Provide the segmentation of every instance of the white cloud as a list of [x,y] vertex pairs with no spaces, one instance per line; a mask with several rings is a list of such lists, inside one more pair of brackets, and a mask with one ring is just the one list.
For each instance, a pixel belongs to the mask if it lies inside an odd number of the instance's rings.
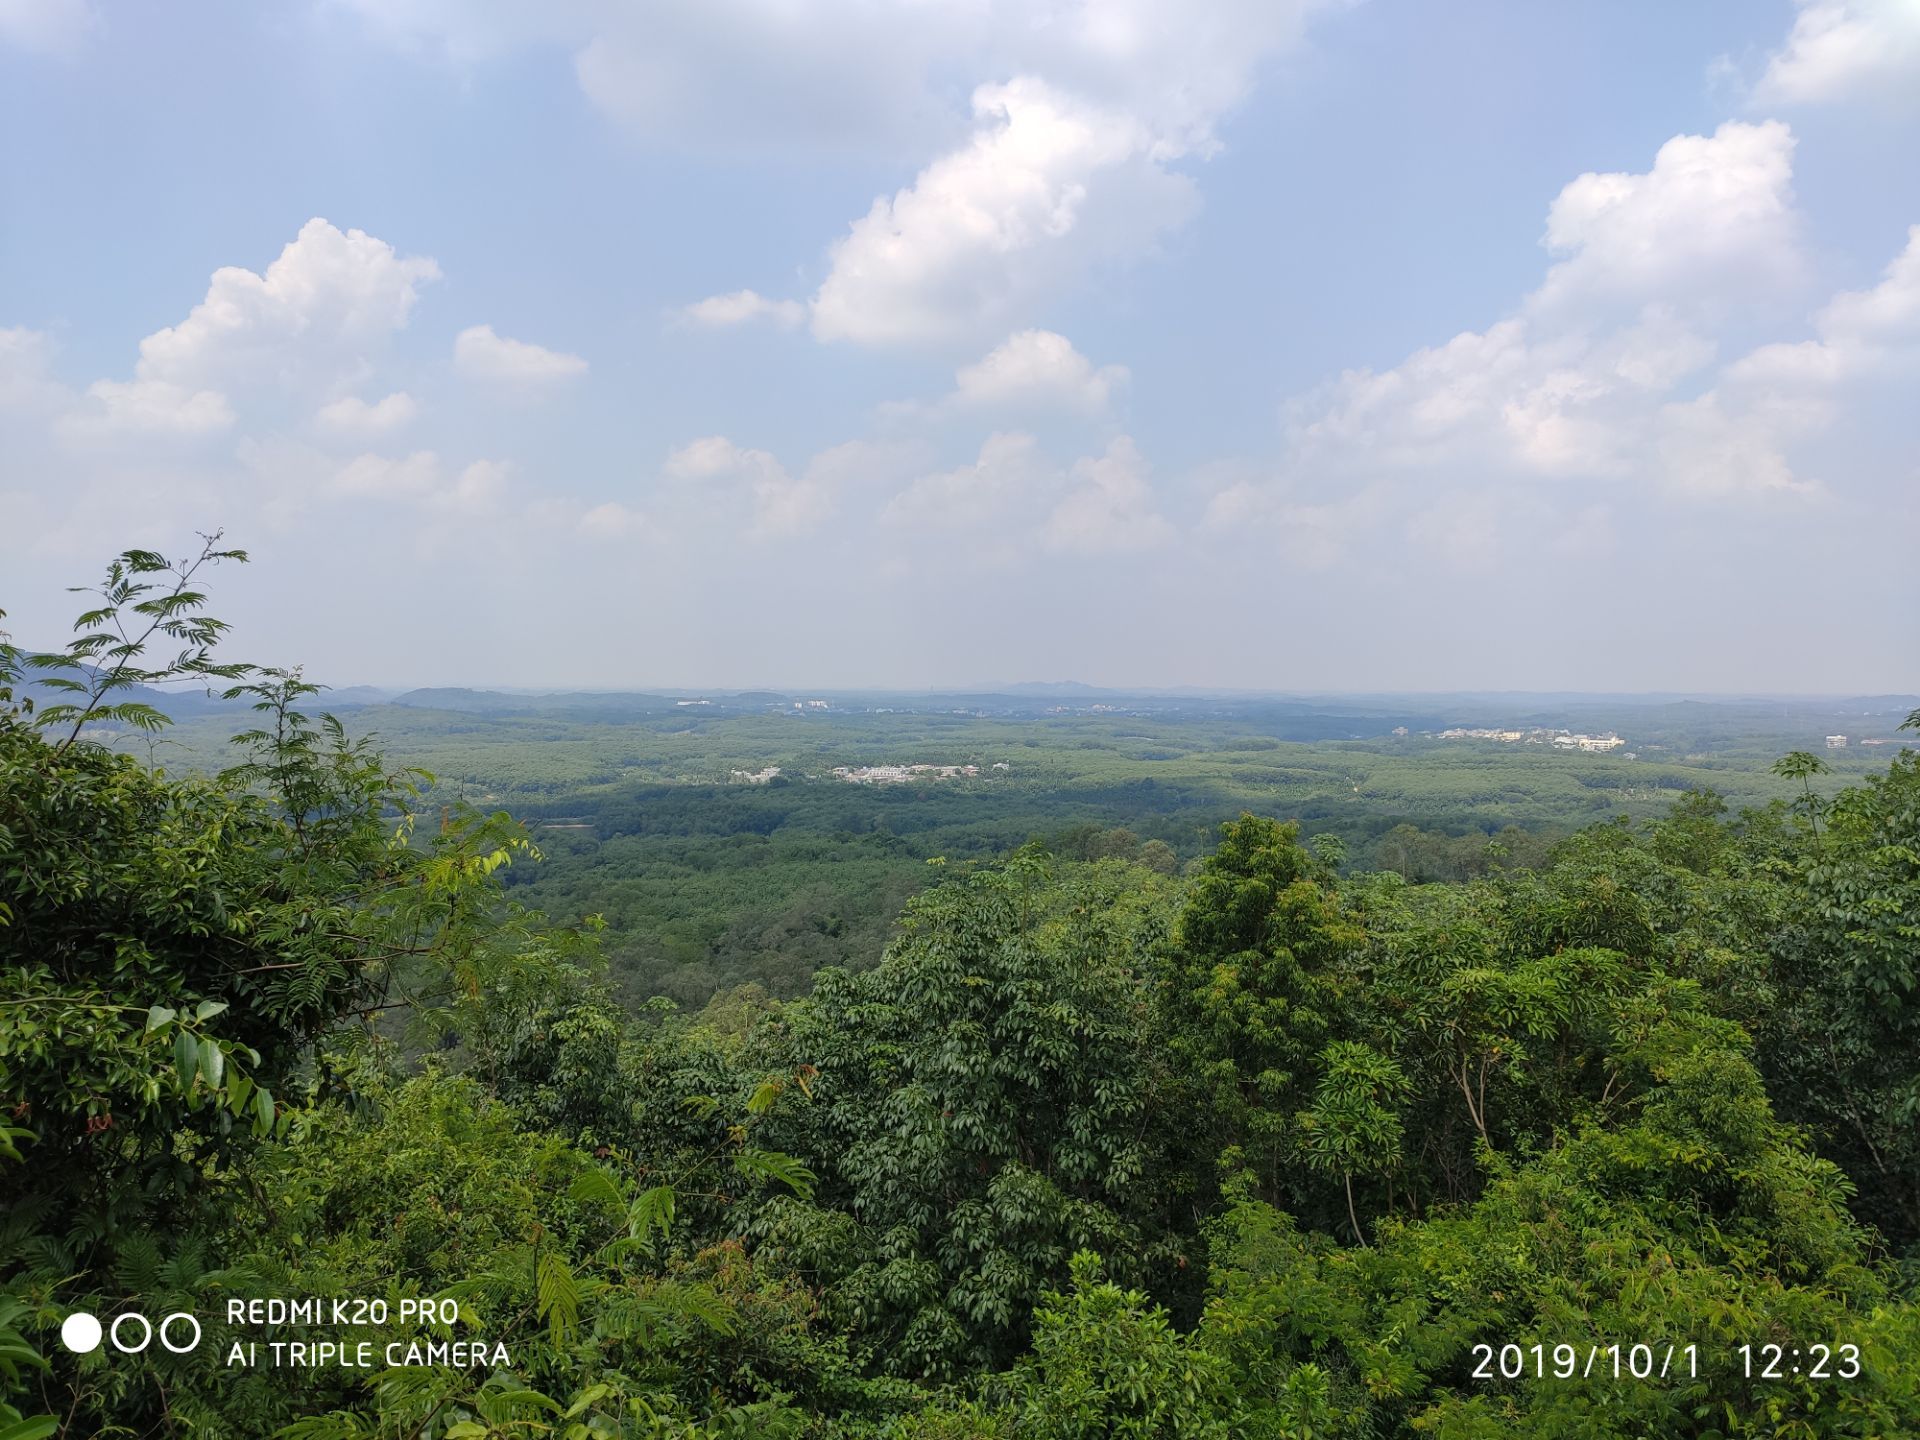
[[443,473],[439,457],[434,452],[421,450],[402,457],[390,457],[367,452],[346,463],[332,476],[331,488],[337,495],[353,498],[391,499],[424,499],[443,486]]
[[1906,247],[1887,267],[1879,284],[1868,290],[1839,293],[1813,317],[1817,340],[1761,345],[1727,367],[1717,386],[1690,402],[1670,404],[1661,411],[1658,457],[1669,484],[1696,495],[1721,496],[1755,490],[1794,491],[1809,495],[1824,494],[1828,487],[1818,480],[1797,475],[1786,458],[1789,446],[1834,425],[1849,399],[1888,383],[1905,390],[1920,371],[1920,225],[1910,229]]
[[[809,314],[816,337],[877,344],[978,340],[1029,321],[1029,305],[1101,264],[1136,261],[1193,211],[1196,187],[1169,163],[1218,149],[1217,122],[1248,95],[1262,66],[1299,40],[1310,17],[1339,0],[1217,0],[1199,8],[1176,0],[1035,0],[1017,5],[966,0],[837,0],[672,0],[638,9],[614,0],[568,0],[540,7],[442,0],[337,0],[394,43],[468,64],[513,48],[548,45],[570,51],[581,90],[609,116],[643,141],[677,150],[760,154],[802,147],[935,158],[909,187],[879,200],[833,248],[831,272],[807,304],[740,291],[699,302],[684,313],[695,324],[730,325],[756,319],[790,326]],[[971,84],[973,135],[954,105]]]
[[1454,565],[1486,564],[1504,546],[1570,545],[1567,517],[1577,510],[1606,513],[1593,487],[1692,504],[1748,503],[1778,496],[1818,497],[1824,488],[1792,466],[1794,449],[1832,421],[1834,376],[1862,364],[1837,352],[1839,337],[1903,333],[1920,307],[1920,263],[1896,262],[1877,289],[1837,298],[1814,319],[1818,340],[1762,347],[1715,371],[1719,332],[1776,306],[1802,268],[1792,188],[1793,138],[1784,125],[1725,124],[1711,136],[1678,136],[1664,144],[1645,173],[1585,174],[1564,188],[1549,209],[1545,243],[1559,257],[1513,315],[1411,354],[1390,370],[1351,370],[1288,405],[1285,450],[1272,476],[1233,483],[1212,498],[1208,522],[1222,531],[1260,522],[1270,534],[1287,536],[1302,564],[1342,561],[1397,515],[1414,515],[1403,537]]
[[743,448],[724,436],[709,436],[692,441],[670,453],[662,470],[671,478],[685,480],[706,480],[746,474],[763,474],[781,470],[779,461],[767,451]]
[[1820,493],[1822,486],[1797,477],[1784,452],[1785,428],[1766,411],[1731,407],[1719,391],[1710,391],[1693,400],[1673,403],[1660,408],[1652,461],[1668,491],[1696,498],[1719,499],[1774,492]]
[[641,512],[618,502],[607,502],[587,510],[578,520],[576,528],[582,534],[596,540],[611,541],[633,538],[648,530],[647,517]]
[[1218,0],[1199,8],[1169,0],[1029,0],[1017,5],[961,0],[822,0],[800,7],[783,0],[669,0],[640,9],[617,0],[562,0],[539,6],[466,0],[338,0],[380,34],[405,49],[435,51],[462,65],[528,45],[569,50],[582,92],[628,132],[650,143],[691,150],[789,150],[797,146],[917,155],[950,132],[954,83],[1021,74],[1040,74],[1094,102],[1134,114],[1183,148],[1204,149],[1220,114],[1243,99],[1261,65],[1298,38],[1306,19],[1327,0]]
[[48,415],[71,404],[71,394],[53,378],[51,368],[51,346],[45,333],[25,327],[0,327],[0,411],[29,415]]
[[996,432],[987,438],[973,462],[920,477],[891,500],[880,516],[886,525],[946,532],[989,525],[1002,520],[1023,500],[1044,495],[1054,473],[1031,435],[1018,432]]
[[1850,99],[1872,94],[1913,95],[1920,86],[1920,7],[1911,0],[1798,0],[1798,14],[1783,47],[1773,54],[1753,93],[1756,101],[1765,104],[1811,103]]
[[244,393],[270,404],[289,396],[317,397],[365,374],[369,352],[408,320],[420,286],[439,274],[432,259],[399,257],[391,246],[358,230],[343,232],[318,218],[309,221],[262,274],[229,266],[214,271],[205,296],[179,324],[156,331],[141,342],[132,380],[101,379],[88,387],[83,404],[58,420],[57,431],[69,441],[92,443],[120,436],[204,436],[228,430],[239,421],[234,396]]
[[967,409],[1031,409],[1064,410],[1090,414],[1106,411],[1116,389],[1126,383],[1130,375],[1124,366],[1110,365],[1098,369],[1063,336],[1046,330],[1031,329],[1016,332],[982,359],[959,370],[949,404]]
[[343,436],[363,438],[386,434],[410,422],[417,413],[417,404],[407,391],[394,391],[372,405],[358,396],[346,396],[322,406],[315,416],[317,425],[324,431]]
[[1777,286],[1799,273],[1798,226],[1791,185],[1794,138],[1784,123],[1757,123],[1726,122],[1711,136],[1680,135],[1663,144],[1648,173],[1586,173],[1566,186],[1549,208],[1544,244],[1563,259],[1552,267],[1529,303],[1534,311],[1575,311],[1655,300],[1688,308],[1736,297],[1750,302],[1762,286]]
[[1066,469],[1046,456],[1033,436],[1022,432],[995,432],[984,441],[974,461],[921,476],[894,496],[880,515],[883,526],[930,541],[943,559],[959,555],[1001,564],[1037,550],[1093,555],[1131,553],[1162,544],[1173,537],[1173,526],[1157,513],[1147,465],[1130,436],[1117,436],[1102,455],[1083,457]]
[[1135,259],[1192,211],[1193,182],[1161,165],[1177,151],[1135,118],[1073,98],[1030,76],[976,90],[973,103],[980,125],[970,142],[928,165],[911,186],[875,204],[832,249],[830,272],[810,302],[815,337],[881,345],[948,341],[989,332],[1102,261]]
[[1042,539],[1048,548],[1086,554],[1115,554],[1136,552],[1166,543],[1173,535],[1173,527],[1154,510],[1154,495],[1147,479],[1148,467],[1131,438],[1122,435],[1111,442],[1104,456],[1082,458],[1071,471],[1072,489],[1054,508],[1045,525]]
[[684,307],[682,316],[695,324],[713,328],[732,327],[763,319],[781,328],[795,328],[804,320],[807,309],[797,301],[769,299],[750,289],[743,289],[726,294],[713,296]]
[[1262,548],[1277,548],[1279,558],[1307,571],[1324,572],[1349,559],[1363,536],[1378,529],[1394,512],[1386,485],[1372,483],[1331,500],[1314,499],[1302,493],[1297,476],[1287,476],[1241,479],[1220,490],[1209,502],[1201,527],[1216,536],[1258,535]]
[[340,231],[325,219],[311,219],[262,274],[232,265],[215,271],[205,297],[180,324],[157,331],[141,342],[136,377],[192,388],[229,389],[264,381],[293,385],[352,374],[364,364],[366,350],[406,324],[422,285],[439,277],[438,265],[427,257],[400,257],[391,245],[359,230]]
[[920,440],[859,440],[846,441],[817,453],[807,464],[806,477],[832,495],[892,490],[925,469],[930,460],[928,446]]
[[199,437],[231,429],[237,419],[225,395],[210,389],[196,390],[164,380],[138,379],[129,382],[98,380],[86,391],[91,407],[62,418],[60,432],[70,439],[101,438],[109,435]]
[[1842,293],[1817,316],[1816,327],[1828,343],[1863,350],[1920,343],[1920,224],[1910,227],[1905,248],[1888,266],[1881,282],[1869,291]]
[[586,373],[589,365],[584,358],[498,335],[489,323],[466,328],[456,338],[453,351],[456,370],[470,378],[507,385],[540,386],[570,379]]
[[795,479],[773,455],[763,450],[743,448],[724,436],[711,436],[696,440],[670,453],[663,470],[667,478],[715,487],[743,489],[751,504],[751,533],[760,538],[802,534],[814,530],[830,508],[832,498],[819,478],[811,474]]
[[0,0],[0,42],[30,52],[59,54],[70,52],[79,46],[97,21],[91,6],[86,0]]
[[504,461],[478,460],[466,466],[451,484],[433,493],[429,499],[435,508],[452,513],[469,516],[483,516],[495,513],[506,493],[510,468]]
[[283,486],[289,477],[320,472],[319,488],[327,499],[405,502],[449,516],[480,518],[497,513],[507,491],[510,467],[502,461],[476,460],[450,475],[440,456],[432,450],[416,450],[402,457],[366,452],[342,464],[313,452],[290,451],[284,446],[269,446],[259,451],[256,463],[279,475]]

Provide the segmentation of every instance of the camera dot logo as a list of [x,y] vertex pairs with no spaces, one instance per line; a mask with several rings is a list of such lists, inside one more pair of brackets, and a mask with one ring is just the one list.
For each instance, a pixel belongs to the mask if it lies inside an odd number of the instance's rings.
[[164,1317],[157,1326],[143,1314],[127,1312],[115,1317],[110,1327],[104,1329],[100,1320],[89,1312],[73,1312],[61,1324],[61,1339],[66,1348],[77,1354],[86,1354],[100,1348],[104,1338],[121,1354],[138,1354],[144,1351],[157,1335],[162,1347],[173,1354],[186,1354],[198,1347],[203,1336],[198,1319],[189,1312],[175,1312]]
[[74,1312],[66,1317],[61,1326],[61,1341],[68,1350],[81,1354],[89,1353],[100,1347],[103,1337],[103,1328],[100,1322],[94,1315],[84,1312]]

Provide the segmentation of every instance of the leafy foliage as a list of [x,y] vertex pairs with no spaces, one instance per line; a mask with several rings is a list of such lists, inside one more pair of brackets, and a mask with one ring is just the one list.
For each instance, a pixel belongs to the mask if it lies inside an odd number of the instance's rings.
[[[512,816],[474,810],[325,713],[301,673],[218,662],[197,569],[244,556],[208,543],[198,561],[121,555],[63,657],[0,649],[0,687],[78,698],[0,703],[0,1440],[65,1433],[440,1440],[525,1436],[859,1440],[1313,1440],[1326,1436],[1871,1437],[1920,1433],[1920,1059],[1920,755],[1829,794],[1816,756],[1782,762],[1799,796],[1734,812],[1716,792],[1685,790],[1658,821],[1591,824],[1517,865],[1470,836],[1446,883],[1413,883],[1430,860],[1361,870],[1345,837],[1247,813],[1182,877],[1173,841],[1085,821],[995,860],[929,864],[896,836],[874,843],[917,873],[873,904],[905,904],[877,966],[822,970],[804,999],[744,985],[692,1016],[623,991],[605,963],[603,923],[549,924],[507,879],[538,851]],[[251,714],[236,762],[202,778],[171,776],[101,743],[165,721],[141,687],[214,679]],[[287,1332],[228,1320],[224,1302],[266,1295],[384,1302],[327,1337],[372,1347],[368,1367],[233,1363],[233,1351]],[[73,1354],[52,1338],[66,1314],[203,1316],[205,1341],[187,1353]],[[1857,1378],[1751,1374],[1738,1348],[1855,1345]],[[1613,1373],[1634,1343],[1667,1358],[1659,1377]],[[1484,1359],[1507,1349],[1558,1368],[1520,1378]],[[171,662],[145,658],[155,636],[184,647]]]

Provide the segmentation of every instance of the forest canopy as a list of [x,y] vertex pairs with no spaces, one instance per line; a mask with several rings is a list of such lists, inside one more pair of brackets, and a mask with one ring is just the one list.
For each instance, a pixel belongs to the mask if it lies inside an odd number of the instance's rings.
[[[536,914],[504,880],[539,849],[516,817],[452,801],[332,718],[301,673],[225,661],[202,578],[245,557],[211,542],[197,559],[119,556],[65,652],[0,654],[0,1435],[725,1437],[1079,1440],[1103,1437],[1893,1436],[1920,1428],[1920,755],[1909,749],[1835,796],[1814,788],[1815,756],[1785,758],[1801,799],[1733,810],[1708,789],[1679,792],[1661,818],[1581,828],[1523,867],[1492,866],[1452,883],[1342,863],[1341,846],[1274,815],[1242,814],[1191,867],[1087,830],[930,872],[903,903],[877,966],[821,969],[798,999],[743,985],[695,1012],[615,987],[596,916]],[[218,774],[177,776],[103,741],[166,721],[145,695],[182,680],[216,688],[256,713]],[[368,1368],[231,1358],[309,1335],[229,1305],[268,1296],[384,1302],[388,1319],[352,1315],[325,1338],[373,1347]],[[71,1314],[197,1316],[198,1345],[76,1352],[59,1338]]]

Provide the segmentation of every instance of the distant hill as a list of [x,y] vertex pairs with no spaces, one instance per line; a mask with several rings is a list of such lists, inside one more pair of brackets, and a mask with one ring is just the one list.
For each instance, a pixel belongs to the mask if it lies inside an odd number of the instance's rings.
[[569,715],[613,718],[670,712],[679,706],[674,698],[642,693],[615,693],[581,692],[546,694],[516,694],[467,688],[449,687],[410,690],[385,702],[400,707],[431,709],[478,715]]
[[[165,690],[138,685],[114,691],[111,703],[135,703],[147,705],[176,720],[202,717],[243,708],[240,702],[227,701],[202,689],[188,690]],[[76,702],[75,694],[44,684],[44,672],[29,671],[23,683],[14,686],[16,699],[31,701],[36,709]]]
[[1007,686],[998,692],[1013,695],[1038,695],[1068,697],[1105,697],[1127,693],[1070,680],[1047,682],[1021,682]]
[[[203,686],[196,688],[162,689],[141,685],[115,691],[112,702],[146,704],[177,721],[244,711],[251,702],[247,700],[227,700]],[[388,703],[399,692],[379,687],[358,685],[326,690],[307,704],[310,710],[348,709]],[[36,709],[74,701],[74,695],[45,684],[46,672],[28,670],[24,683],[15,686],[16,698],[31,700]],[[90,678],[99,672],[83,666],[83,673]]]

